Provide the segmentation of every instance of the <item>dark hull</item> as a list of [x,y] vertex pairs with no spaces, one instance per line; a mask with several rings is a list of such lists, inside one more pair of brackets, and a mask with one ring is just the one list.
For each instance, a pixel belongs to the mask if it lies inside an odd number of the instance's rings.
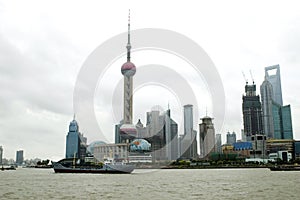
[[298,166],[277,166],[275,167],[270,167],[269,169],[272,171],[300,171],[300,167]]
[[127,174],[131,173],[134,169],[134,167],[130,165],[105,165],[101,168],[71,168],[65,167],[59,163],[53,163],[53,168],[56,174],[57,173],[83,173],[102,174]]
[[95,169],[91,170],[85,169],[54,169],[55,173],[84,173],[101,174],[126,174],[131,172],[115,171],[109,170],[111,171],[104,170],[98,169],[100,170]]
[[15,170],[17,169],[13,166],[7,167],[3,167],[3,166],[0,168],[2,171],[7,170]]

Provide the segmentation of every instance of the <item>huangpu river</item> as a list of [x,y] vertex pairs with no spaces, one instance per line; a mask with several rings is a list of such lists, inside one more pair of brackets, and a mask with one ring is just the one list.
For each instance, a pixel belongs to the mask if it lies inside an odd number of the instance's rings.
[[42,169],[18,168],[17,170],[7,171],[0,171],[0,199],[123,199],[163,199],[236,199],[276,199],[281,200],[296,199],[300,199],[300,172],[296,171],[274,172],[267,169],[167,169],[151,170],[137,169],[131,174],[55,174],[52,169]]

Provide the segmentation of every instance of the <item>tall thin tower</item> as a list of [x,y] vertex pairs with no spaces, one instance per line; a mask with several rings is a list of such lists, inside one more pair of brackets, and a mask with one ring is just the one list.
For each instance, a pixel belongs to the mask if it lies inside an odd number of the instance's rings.
[[192,132],[193,130],[193,105],[189,104],[185,105],[184,106],[184,134],[189,134],[189,136]]
[[203,158],[207,157],[208,156],[212,153],[215,152],[215,132],[214,125],[212,122],[213,118],[206,116],[203,118],[201,118],[202,122],[203,123],[199,124],[199,130],[200,148],[200,157]]
[[292,139],[293,137],[291,114],[290,105],[283,106],[280,73],[280,65],[274,65],[265,68],[265,79],[261,86],[261,91],[263,114],[263,119],[264,131],[268,138],[281,139]]
[[[271,83],[273,92],[273,97],[272,97],[275,102],[282,106],[283,105],[282,94],[281,84],[280,71],[280,66],[278,65],[274,65],[265,68],[265,79],[269,81]],[[272,72],[270,71],[275,71],[275,73],[271,74],[268,72]]]
[[121,68],[121,72],[124,77],[124,96],[123,103],[124,101],[123,114],[123,124],[120,129],[120,133],[121,139],[124,143],[127,139],[131,140],[135,137],[137,132],[135,127],[132,123],[133,108],[133,76],[134,76],[136,72],[136,68],[134,64],[130,61],[131,55],[130,30],[130,11],[129,9],[128,22],[128,41],[126,46],[127,50],[127,62],[123,64]]
[[273,97],[274,97],[272,84],[268,81],[266,76],[265,75],[265,79],[260,87],[261,96],[262,104],[263,124],[263,130],[265,135],[269,138],[274,138],[274,130],[273,111]]

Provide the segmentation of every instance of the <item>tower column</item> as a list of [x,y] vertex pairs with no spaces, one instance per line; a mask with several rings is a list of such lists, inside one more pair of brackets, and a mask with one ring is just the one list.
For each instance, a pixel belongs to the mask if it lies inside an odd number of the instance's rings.
[[128,41],[126,46],[127,52],[127,62],[123,64],[121,68],[121,72],[124,77],[124,84],[123,115],[123,123],[121,127],[120,128],[120,134],[121,140],[122,142],[126,141],[130,141],[129,142],[135,138],[137,133],[136,127],[132,124],[133,106],[133,76],[135,75],[136,69],[135,65],[130,61],[131,55],[130,57],[131,52],[130,33],[130,15],[129,13],[128,20]]
[[124,118],[124,124],[132,124],[132,118],[133,108],[132,110],[133,104],[133,97],[132,99],[133,93],[132,82],[132,77],[124,76],[124,106],[123,110]]

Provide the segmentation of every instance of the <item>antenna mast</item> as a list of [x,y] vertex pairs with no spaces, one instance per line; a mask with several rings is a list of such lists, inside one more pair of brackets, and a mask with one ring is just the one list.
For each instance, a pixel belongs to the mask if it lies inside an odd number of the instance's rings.
[[127,49],[127,60],[129,63],[130,59],[130,52],[131,48],[130,37],[130,10],[129,8],[128,19],[128,42],[126,47]]

